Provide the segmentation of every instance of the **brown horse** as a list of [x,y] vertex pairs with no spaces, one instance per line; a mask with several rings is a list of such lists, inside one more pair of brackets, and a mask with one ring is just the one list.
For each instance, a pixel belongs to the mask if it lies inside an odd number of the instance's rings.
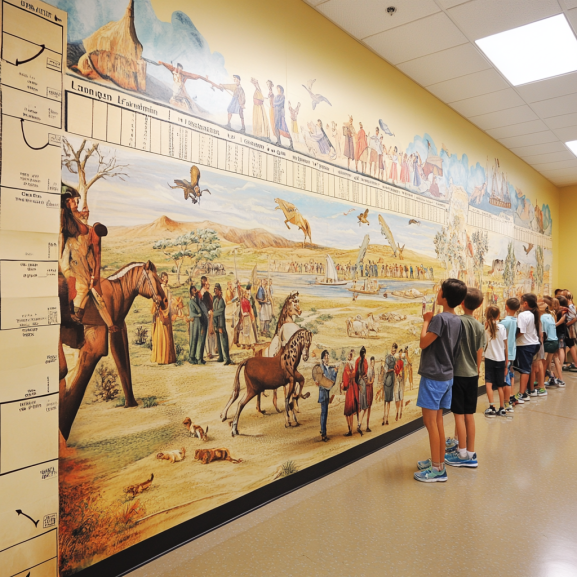
[[[167,308],[167,300],[154,264],[149,261],[128,264],[111,276],[101,282],[102,297],[113,324],[108,328],[90,298],[83,318],[84,330],[82,335],[82,327],[72,324],[67,309],[68,298],[66,294],[61,294],[62,316],[62,322],[59,345],[60,371],[59,427],[64,439],[68,439],[73,423],[89,382],[99,360],[108,354],[109,340],[112,353],[119,375],[125,398],[125,407],[136,407],[137,403],[133,393],[127,330],[125,319],[135,299],[139,295],[155,301],[163,311]],[[80,349],[76,374],[69,388],[67,390],[65,378],[68,373],[62,343]],[[60,290],[65,292],[66,283],[60,282]],[[77,339],[70,338],[76,333]]]
[[303,360],[307,362],[312,339],[312,333],[305,329],[299,329],[290,339],[279,355],[268,358],[253,357],[245,360],[238,366],[231,396],[221,416],[222,421],[226,421],[228,409],[239,396],[240,388],[240,370],[245,367],[246,394],[238,404],[231,431],[233,436],[238,435],[238,423],[240,415],[245,405],[255,396],[266,390],[275,390],[288,384],[285,389],[285,427],[291,427],[289,409],[292,413],[295,426],[299,426],[294,409],[293,397],[297,395],[296,389],[297,384],[301,392],[304,385],[304,377],[297,370],[302,355]]

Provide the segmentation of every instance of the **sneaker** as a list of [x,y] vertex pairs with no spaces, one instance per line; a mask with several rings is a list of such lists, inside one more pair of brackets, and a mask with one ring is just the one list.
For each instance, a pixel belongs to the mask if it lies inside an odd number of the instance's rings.
[[535,388],[531,390],[529,394],[530,397],[537,397],[538,395],[537,390],[539,390]]
[[558,386],[557,380],[553,377],[551,377],[549,381],[546,384],[545,382],[546,387],[554,387]]
[[484,413],[486,417],[493,418],[497,415],[497,411],[493,407],[489,407]]
[[565,387],[566,385],[567,384],[563,381],[559,379],[557,379],[556,382],[559,387]]
[[429,483],[440,482],[446,482],[448,478],[445,466],[441,471],[437,471],[432,467],[414,473],[414,477],[417,481]]
[[508,417],[509,415],[507,412],[504,408],[500,408],[496,413],[498,416],[503,417]]
[[510,403],[505,409],[505,410],[511,417],[514,412],[513,406]]
[[568,368],[569,371],[573,372],[577,372],[577,366],[573,363],[571,363]]
[[541,388],[537,390],[537,396],[541,397],[543,396],[547,396],[548,394],[546,389],[545,388]]
[[516,403],[519,404],[524,404],[525,402],[525,401],[522,394],[518,393],[515,396]]
[[530,395],[526,392],[522,394],[521,398],[526,402],[530,401],[531,399]]
[[451,454],[458,451],[459,446],[457,441],[457,444],[449,448],[446,448],[445,454]]
[[431,467],[432,465],[431,459],[429,457],[429,459],[418,461],[417,466],[418,469],[421,470],[425,470]]
[[517,395],[513,395],[512,397],[511,395],[509,402],[511,406],[517,405],[519,402],[516,396]]
[[456,453],[446,454],[445,459],[445,463],[450,466],[458,467],[477,468],[478,466],[477,456],[475,452],[472,458],[469,458],[467,455],[464,459],[457,451]]
[[447,449],[452,448],[456,446],[458,446],[458,441],[454,438],[450,438],[450,437],[446,439],[446,447]]

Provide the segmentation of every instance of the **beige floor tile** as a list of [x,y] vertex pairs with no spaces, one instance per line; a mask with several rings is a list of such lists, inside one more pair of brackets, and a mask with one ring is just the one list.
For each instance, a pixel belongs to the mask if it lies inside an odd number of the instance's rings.
[[[486,398],[480,398],[476,417],[479,466],[478,470],[448,469],[449,481],[444,484],[420,484],[412,479],[416,460],[427,457],[428,443],[425,431],[418,432],[362,460],[224,526],[130,573],[130,577],[243,576],[385,576],[406,577],[433,570],[445,575],[577,577],[577,502],[575,495],[577,440],[577,376],[567,375],[567,388],[550,390],[548,398],[537,399],[516,408],[513,419],[485,419]],[[453,417],[446,417],[447,433],[453,433]]]

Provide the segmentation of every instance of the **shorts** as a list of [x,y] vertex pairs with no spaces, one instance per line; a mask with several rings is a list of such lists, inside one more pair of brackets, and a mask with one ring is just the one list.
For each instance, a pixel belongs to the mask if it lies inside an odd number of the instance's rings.
[[512,385],[514,378],[513,361],[509,361],[508,367],[508,371],[505,377],[505,380],[506,386],[512,386]]
[[505,386],[505,361],[497,361],[490,359],[485,358],[485,382],[492,384],[493,388]]
[[545,359],[545,353],[543,344],[540,344],[539,350],[537,351],[533,357],[533,362],[537,362]]
[[550,354],[548,353],[553,353],[557,352],[559,348],[559,344],[558,340],[549,340],[544,342],[544,352]]
[[567,337],[565,339],[565,347],[568,348],[572,348],[576,343],[575,344],[575,339]]
[[455,376],[453,381],[451,407],[451,411],[456,414],[472,414],[476,413],[478,395],[479,375],[471,377],[465,377]]
[[433,410],[445,409],[449,410],[451,407],[452,391],[453,379],[445,381],[438,381],[425,377],[421,377],[417,402],[417,406],[423,408]]
[[540,344],[534,344],[532,345],[527,345],[517,346],[517,352],[515,361],[514,366],[517,371],[521,374],[531,375],[531,368],[533,357],[540,349]]

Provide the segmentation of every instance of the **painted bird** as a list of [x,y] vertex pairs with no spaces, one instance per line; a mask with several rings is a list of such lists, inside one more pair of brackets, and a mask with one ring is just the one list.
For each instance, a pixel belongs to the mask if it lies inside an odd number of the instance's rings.
[[192,203],[195,204],[200,201],[203,192],[207,192],[211,194],[209,189],[200,190],[199,184],[201,173],[197,166],[192,165],[190,172],[191,181],[184,179],[174,179],[176,186],[172,186],[167,183],[171,189],[175,189],[179,188],[183,190],[185,200],[191,199]]
[[410,219],[408,224],[410,225],[413,224],[419,225],[421,224],[420,221],[414,219]]
[[523,248],[526,254],[528,255],[530,253],[534,246],[534,244],[529,243],[529,244],[526,248],[523,244]]
[[327,102],[331,107],[332,105],[327,98],[320,94],[314,94],[312,91],[312,87],[316,79],[308,80],[308,86],[301,85],[306,89],[310,96],[312,100],[312,109],[315,110],[316,106],[322,102]]
[[368,218],[369,209],[366,209],[364,213],[360,213],[357,217],[360,227],[363,223],[364,224],[370,225]]

